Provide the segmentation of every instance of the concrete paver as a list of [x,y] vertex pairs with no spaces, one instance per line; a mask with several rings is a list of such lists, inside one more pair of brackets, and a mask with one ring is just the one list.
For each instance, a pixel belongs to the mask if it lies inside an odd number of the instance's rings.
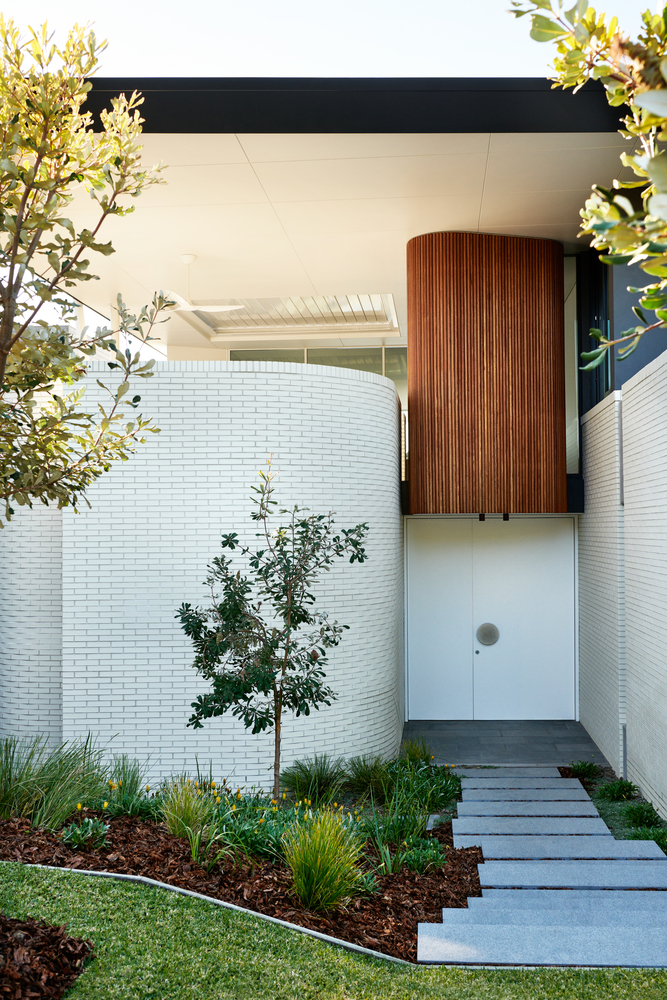
[[453,834],[458,835],[472,834],[479,835],[573,835],[584,836],[593,835],[611,837],[610,832],[601,818],[595,817],[555,817],[541,816],[537,817],[515,816],[464,816],[453,820]]
[[665,855],[654,841],[638,840],[619,840],[606,836],[521,836],[454,835],[454,844],[455,848],[481,846],[485,859],[522,858],[531,859],[651,859],[667,861]]

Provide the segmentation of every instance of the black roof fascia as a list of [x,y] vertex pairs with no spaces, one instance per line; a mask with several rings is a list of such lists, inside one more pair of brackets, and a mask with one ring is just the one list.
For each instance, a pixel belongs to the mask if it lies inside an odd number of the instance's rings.
[[146,97],[142,110],[145,132],[184,133],[450,133],[613,132],[619,128],[619,110],[609,107],[602,84],[590,82],[578,94],[553,88],[548,80],[537,78],[169,78],[93,77],[87,107],[98,118],[101,109],[108,106],[112,96],[137,90]]

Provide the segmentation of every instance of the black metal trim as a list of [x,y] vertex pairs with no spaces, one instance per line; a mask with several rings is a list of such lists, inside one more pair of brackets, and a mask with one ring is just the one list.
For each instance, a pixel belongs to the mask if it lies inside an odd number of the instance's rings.
[[602,85],[591,81],[578,93],[551,88],[550,81],[539,78],[195,78],[93,77],[87,107],[99,122],[99,111],[109,105],[110,97],[138,89],[144,96],[145,131],[172,133],[381,133],[448,132],[452,133],[611,132],[619,128],[619,110],[609,107]]

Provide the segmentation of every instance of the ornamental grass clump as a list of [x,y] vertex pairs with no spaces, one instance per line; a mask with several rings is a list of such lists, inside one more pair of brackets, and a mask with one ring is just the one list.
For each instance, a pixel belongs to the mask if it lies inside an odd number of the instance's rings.
[[281,781],[285,788],[297,798],[311,800],[314,805],[327,804],[338,796],[346,780],[345,766],[342,758],[333,758],[326,754],[316,754],[312,757],[294,761],[294,763],[282,771]]
[[180,837],[188,837],[188,831],[197,831],[210,824],[213,818],[216,804],[213,796],[204,792],[188,778],[181,777],[168,783],[164,789],[161,799],[161,806],[162,816],[171,834]]
[[387,761],[381,755],[365,754],[350,758],[346,763],[347,778],[345,788],[361,801],[370,797],[378,804],[382,804],[392,783],[390,779]]
[[103,795],[107,773],[103,760],[103,750],[97,747],[91,738],[53,746],[43,737],[24,739],[9,737],[0,741],[0,819],[19,817],[28,819],[33,826],[54,830],[60,829],[70,815],[75,812],[77,803],[98,799]]
[[285,860],[292,873],[295,891],[304,907],[317,911],[333,910],[365,890],[366,880],[360,866],[360,861],[363,845],[353,825],[345,820],[340,811],[322,810],[310,820],[297,821],[288,827],[283,836],[283,848]]

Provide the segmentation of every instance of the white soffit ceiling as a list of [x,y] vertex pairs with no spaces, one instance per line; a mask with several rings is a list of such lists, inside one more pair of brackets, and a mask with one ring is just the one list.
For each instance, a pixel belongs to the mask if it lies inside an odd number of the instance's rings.
[[361,339],[368,342],[401,336],[392,295],[360,294],[353,295],[255,298],[193,303],[184,308],[177,303],[174,312],[217,347],[230,348],[241,346],[249,347],[264,341],[279,343],[295,341],[300,345],[304,340]]
[[[231,313],[218,317],[226,347],[229,325],[262,326],[275,300],[318,301],[364,293],[393,297],[401,336],[405,342],[406,320],[405,247],[410,238],[431,231],[457,230],[512,234],[560,240],[568,253],[583,247],[577,239],[579,212],[594,182],[609,185],[621,172],[620,153],[631,147],[618,133],[430,134],[145,134],[144,162],[165,162],[164,183],[149,189],[136,201],[133,215],[105,223],[103,239],[111,239],[117,252],[106,259],[92,255],[91,268],[101,279],[82,288],[84,301],[106,315],[119,292],[131,306],[138,308],[157,290],[170,289],[187,299],[189,278],[181,254],[198,256],[190,268],[190,300],[202,304],[245,304],[243,314]],[[170,346],[211,351],[212,315],[209,311],[193,324],[192,313],[176,314],[156,332]],[[91,203],[84,197],[75,201],[70,213],[76,225],[91,225]],[[349,328],[343,341],[338,329],[327,344],[352,343]],[[262,343],[259,338],[254,346],[275,346],[276,330]],[[306,322],[299,344],[308,345],[310,333]],[[368,340],[360,330],[357,343]]]

